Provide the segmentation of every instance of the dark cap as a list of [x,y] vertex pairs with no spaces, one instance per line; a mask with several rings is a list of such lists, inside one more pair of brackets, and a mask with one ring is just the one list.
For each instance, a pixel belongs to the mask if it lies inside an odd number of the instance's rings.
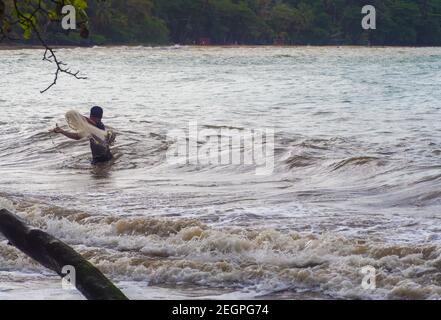
[[103,115],[103,110],[102,108],[98,106],[95,106],[91,108],[90,113],[90,117],[94,117],[100,119],[102,119]]

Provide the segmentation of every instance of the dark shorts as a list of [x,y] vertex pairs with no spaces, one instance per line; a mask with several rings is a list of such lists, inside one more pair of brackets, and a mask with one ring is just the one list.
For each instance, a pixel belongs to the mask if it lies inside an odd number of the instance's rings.
[[92,165],[100,164],[101,163],[105,163],[112,160],[113,158],[113,156],[111,155],[106,155],[108,156],[97,157],[92,159]]

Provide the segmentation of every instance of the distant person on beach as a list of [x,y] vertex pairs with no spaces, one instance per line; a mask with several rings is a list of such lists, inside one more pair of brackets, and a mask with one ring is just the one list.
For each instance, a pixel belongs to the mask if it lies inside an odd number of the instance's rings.
[[[90,137],[90,146],[92,154],[92,164],[94,165],[107,162],[113,159],[113,156],[111,152],[108,144],[103,145],[99,143],[94,139]],[[105,126],[102,122],[103,114],[103,110],[101,107],[95,106],[90,109],[90,118],[85,117],[88,123],[97,128],[101,130],[106,130]],[[61,128],[57,126],[53,129],[49,131],[51,132],[61,134],[71,139],[76,140],[81,140],[82,136],[78,133],[66,131]]]

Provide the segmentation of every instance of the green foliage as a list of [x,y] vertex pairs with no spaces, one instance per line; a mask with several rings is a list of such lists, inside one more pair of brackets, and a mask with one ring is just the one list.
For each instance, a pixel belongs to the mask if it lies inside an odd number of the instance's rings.
[[53,24],[61,25],[60,22],[62,18],[61,9],[63,5],[71,5],[76,9],[77,15],[77,19],[80,24],[80,30],[82,35],[86,34],[88,17],[86,11],[88,4],[87,0],[68,0],[58,1],[22,0],[18,1],[8,0],[1,0],[0,7],[0,18],[3,25],[6,24],[8,28],[2,28],[2,34],[6,34],[10,38],[16,38],[20,37],[25,40],[35,41],[38,34],[48,33],[49,41],[54,35],[50,32],[54,30]]
[[22,20],[20,21],[20,25],[23,30],[23,37],[25,40],[29,40],[30,39],[32,30],[31,26],[32,24],[36,24],[36,18],[29,13],[25,13],[23,16],[27,19],[26,20]]
[[[49,40],[56,43],[115,44],[125,43],[158,44],[170,43],[193,44],[207,38],[214,44],[272,44],[276,42],[288,44],[365,44],[370,43],[376,45],[441,45],[441,0],[372,0],[368,2],[364,0],[100,0],[65,0],[63,4],[72,4],[77,10],[77,20],[83,23],[77,32],[65,32],[58,26],[61,18],[61,10],[55,1],[42,1],[47,15],[28,16],[39,0],[18,1],[26,17],[30,19],[20,23],[20,31],[15,27],[12,32],[20,32],[22,38],[36,41],[30,26],[31,21],[42,31]],[[363,30],[361,26],[362,15],[361,8],[368,3],[375,6],[377,10],[377,30]],[[2,16],[8,15],[13,16],[12,0],[0,0],[0,21],[5,22]]]

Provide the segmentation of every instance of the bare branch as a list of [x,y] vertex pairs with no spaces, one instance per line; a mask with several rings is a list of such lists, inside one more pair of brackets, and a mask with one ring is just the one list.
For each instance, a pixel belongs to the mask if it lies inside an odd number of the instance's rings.
[[[25,15],[20,9],[17,0],[13,1],[18,20],[14,23],[21,23],[21,24],[29,27],[35,34],[39,41],[45,49],[45,52],[43,57],[43,61],[47,61],[50,63],[55,63],[56,67],[54,78],[53,82],[45,89],[39,92],[45,93],[57,83],[58,78],[60,74],[66,74],[74,77],[77,79],[87,79],[87,77],[79,76],[80,71],[73,72],[69,69],[65,63],[58,59],[53,48],[49,46],[41,34],[33,19],[40,12],[45,13],[43,14],[48,15],[48,11],[42,7],[42,1],[40,0],[38,1],[38,5],[33,11],[30,16]],[[2,36],[0,39],[3,39],[3,37],[7,36],[2,29],[1,32]],[[52,2],[57,3],[57,1],[51,0]]]

